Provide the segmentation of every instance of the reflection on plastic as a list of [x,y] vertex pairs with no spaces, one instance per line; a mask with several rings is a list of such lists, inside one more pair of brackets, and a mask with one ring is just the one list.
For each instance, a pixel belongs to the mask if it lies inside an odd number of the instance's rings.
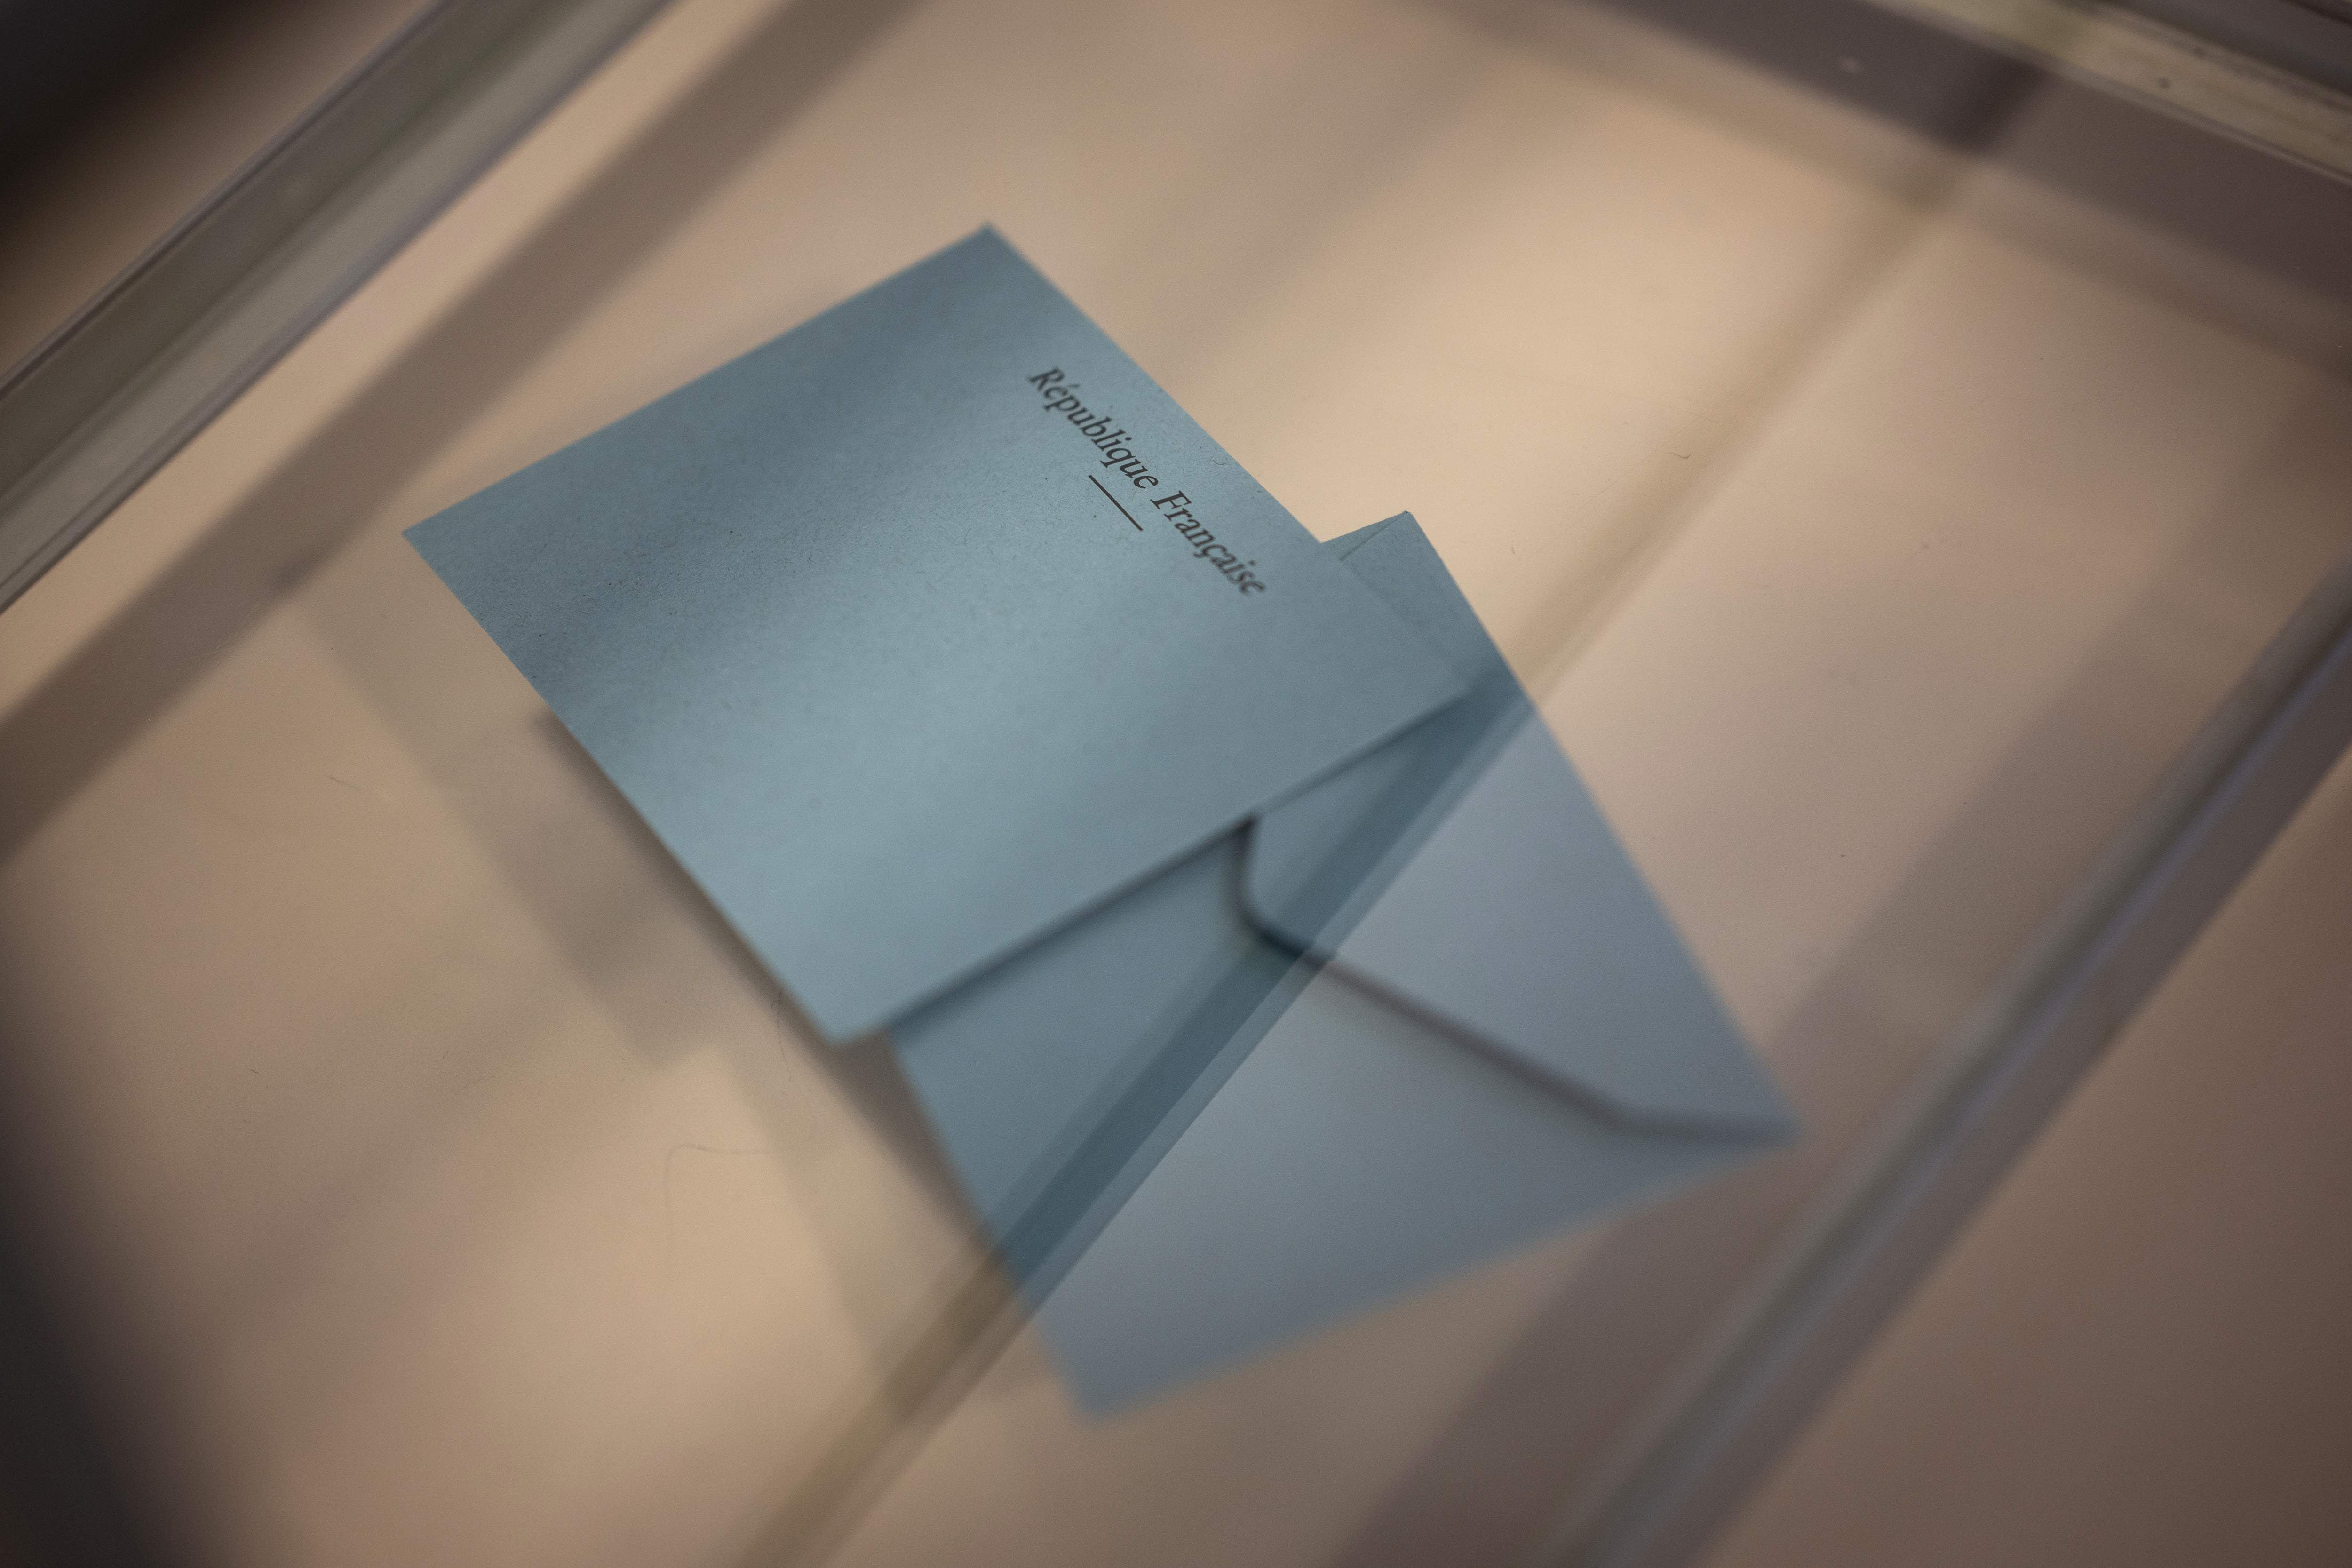
[[1328,546],[1472,679],[1469,694],[1431,719],[899,1026],[892,1039],[915,1093],[1082,1403],[1107,1412],[1787,1137],[1792,1125],[1781,1102],[1412,518],[1402,514]]

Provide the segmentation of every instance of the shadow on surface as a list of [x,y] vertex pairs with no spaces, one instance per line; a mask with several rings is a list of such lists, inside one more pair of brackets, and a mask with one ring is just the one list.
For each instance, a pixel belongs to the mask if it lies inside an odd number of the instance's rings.
[[[192,1560],[139,1477],[137,1464],[100,1414],[106,1403],[90,1365],[92,1346],[75,1331],[60,1299],[54,1262],[12,1202],[0,1200],[0,1563],[74,1564],[88,1568],[158,1568]],[[37,1188],[30,1183],[13,1179],[8,1201]]]

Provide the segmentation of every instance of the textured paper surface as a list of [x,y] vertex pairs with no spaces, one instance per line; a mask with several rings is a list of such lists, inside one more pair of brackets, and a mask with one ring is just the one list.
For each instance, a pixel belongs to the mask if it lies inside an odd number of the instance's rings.
[[1092,324],[992,231],[983,231],[415,527],[408,537],[824,1032],[838,1040],[873,1029],[1164,867],[1458,695],[1462,682],[1420,635],[1334,560]]

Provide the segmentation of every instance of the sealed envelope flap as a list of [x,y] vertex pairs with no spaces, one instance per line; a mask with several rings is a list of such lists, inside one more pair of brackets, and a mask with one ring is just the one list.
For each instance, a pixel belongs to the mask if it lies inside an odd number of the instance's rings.
[[992,231],[982,231],[414,528],[412,542],[822,1031],[838,1041],[874,1029],[1070,921],[1459,695],[1464,683],[1419,633],[1307,533],[1093,324]]
[[1442,1028],[1624,1119],[1780,1131],[1787,1114],[1697,966],[1412,519],[1402,515],[1370,534],[1347,557],[1349,566],[1411,618],[1475,680],[1470,695],[1357,763],[1264,814],[1252,829],[1244,898],[1262,930]]

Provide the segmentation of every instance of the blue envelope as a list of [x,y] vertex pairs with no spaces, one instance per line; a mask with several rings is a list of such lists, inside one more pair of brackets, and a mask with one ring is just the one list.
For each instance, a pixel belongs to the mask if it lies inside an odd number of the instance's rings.
[[1109,1410],[1663,1186],[1784,1141],[1793,1127],[1780,1099],[1413,519],[1405,514],[1334,542],[1329,551],[1444,652],[1469,683],[1460,701],[1095,914],[908,1019],[891,1037],[905,1075],[1082,1401]]
[[994,232],[984,230],[409,531],[410,539],[823,1033],[838,1043],[884,1031],[946,1154],[1084,1399],[1108,1409],[1786,1135],[1787,1115],[1654,900],[1410,516],[1321,545]]
[[1087,911],[1459,696],[1462,679],[1425,638],[1345,568],[994,231],[982,231],[415,527],[407,536],[827,1037],[870,1033]]

